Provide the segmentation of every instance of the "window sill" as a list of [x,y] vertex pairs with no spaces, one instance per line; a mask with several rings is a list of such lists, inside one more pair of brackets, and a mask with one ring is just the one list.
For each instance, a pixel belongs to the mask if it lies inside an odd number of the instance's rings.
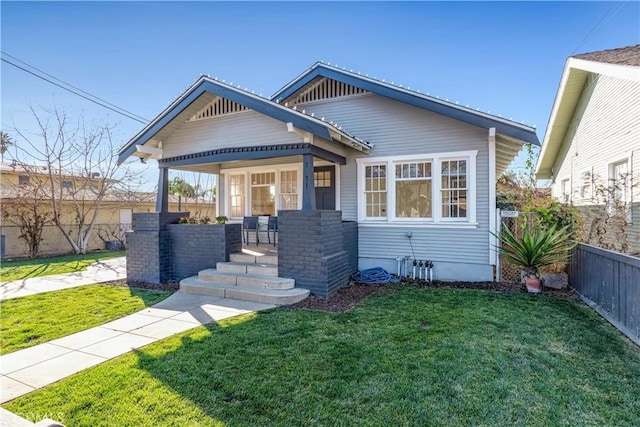
[[476,222],[472,223],[468,222],[432,222],[428,223],[422,222],[387,222],[359,221],[357,225],[364,227],[373,227],[371,228],[380,227],[407,228],[407,227],[414,228],[443,228],[466,229],[477,229],[480,225]]

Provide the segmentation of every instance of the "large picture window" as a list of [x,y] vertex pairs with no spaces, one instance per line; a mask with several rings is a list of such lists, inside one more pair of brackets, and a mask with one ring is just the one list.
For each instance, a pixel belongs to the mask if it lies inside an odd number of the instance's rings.
[[251,173],[251,215],[275,215],[275,172],[261,172],[259,173]]
[[400,163],[395,165],[395,189],[396,209],[395,216],[399,218],[432,218],[432,174],[430,162],[409,162],[407,163]]
[[[366,158],[358,159],[359,190],[359,221],[399,223],[405,222],[418,223],[442,223],[475,224],[475,168],[477,151],[422,155],[397,156],[385,158]],[[388,212],[387,206],[392,207]]]

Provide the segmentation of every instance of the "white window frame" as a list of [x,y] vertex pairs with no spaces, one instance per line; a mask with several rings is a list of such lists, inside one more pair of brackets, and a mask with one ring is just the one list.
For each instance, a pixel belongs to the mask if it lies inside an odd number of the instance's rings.
[[226,208],[226,215],[230,218],[241,218],[243,217],[233,216],[232,213],[233,208],[231,198],[232,200],[232,177],[237,176],[243,176],[243,189],[242,198],[243,216],[246,215],[247,205],[247,177],[246,173],[227,173],[225,179],[226,184],[227,182],[227,187],[225,204]]
[[[389,186],[389,182],[390,166],[387,162],[370,162],[372,163],[365,164],[362,168],[362,173],[359,172],[358,175],[362,175],[362,195],[363,201],[362,208],[363,206],[362,212],[363,218],[369,221],[386,221],[388,217],[390,209],[389,200],[389,195],[391,190]],[[385,200],[386,208],[386,215],[384,216],[366,217],[366,210],[366,167],[370,166],[385,166],[385,170],[386,202]],[[371,190],[370,192],[382,193],[382,191],[378,190]]]
[[[477,171],[476,167],[478,150],[422,154],[413,155],[357,158],[357,188],[358,222],[363,224],[380,225],[407,225],[465,227],[477,227],[476,210]],[[430,162],[432,166],[432,218],[396,218],[395,169],[396,163],[417,162]],[[467,160],[467,218],[446,218],[442,216],[442,201],[441,168],[442,161]],[[387,218],[366,218],[365,181],[365,166],[385,164],[387,164]]]
[[242,217],[231,217],[231,205],[230,201],[231,190],[230,175],[245,175],[244,183],[245,185],[244,192],[244,216],[250,216],[251,202],[251,173],[266,173],[275,172],[275,178],[276,194],[275,207],[276,215],[280,209],[280,172],[287,171],[297,171],[298,210],[302,209],[302,166],[293,164],[283,164],[281,165],[259,166],[243,168],[223,169],[220,173],[225,176],[224,181],[225,186],[224,215],[228,216],[232,221],[242,220]]
[[623,188],[624,192],[622,196],[627,218],[627,222],[631,224],[632,222],[632,181],[631,166],[629,158],[625,158],[608,164],[608,179],[607,183],[609,190],[607,200],[607,209],[610,213],[613,211],[612,198],[615,191],[612,187],[612,181],[617,182],[620,177],[615,176],[617,167],[624,165],[626,168],[625,184]]
[[579,195],[582,200],[589,200],[593,199],[593,170],[589,169],[580,173],[580,180]]

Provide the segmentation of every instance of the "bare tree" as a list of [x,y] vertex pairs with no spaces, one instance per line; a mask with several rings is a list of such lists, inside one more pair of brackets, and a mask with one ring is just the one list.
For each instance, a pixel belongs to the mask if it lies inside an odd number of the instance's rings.
[[38,174],[46,185],[53,222],[64,236],[75,253],[86,253],[100,211],[104,201],[124,183],[128,183],[137,178],[137,174],[126,166],[118,167],[113,132],[115,127],[108,125],[87,126],[82,117],[74,121],[63,111],[56,108],[50,109],[29,107],[36,125],[36,132],[30,132],[20,129],[14,129],[21,142],[16,148],[16,157],[32,175],[36,172],[26,164],[36,164]]
[[49,198],[43,181],[35,180],[27,185],[26,184],[20,185],[15,183],[3,181],[2,186],[3,201],[1,209],[3,223],[8,223],[18,227],[20,233],[18,237],[25,242],[26,253],[32,258],[37,257],[43,237],[43,233],[46,226],[52,223],[52,214],[48,208]]

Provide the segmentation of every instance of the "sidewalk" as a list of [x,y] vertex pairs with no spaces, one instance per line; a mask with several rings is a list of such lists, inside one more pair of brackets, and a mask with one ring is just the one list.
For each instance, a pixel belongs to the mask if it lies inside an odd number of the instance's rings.
[[126,278],[126,257],[118,257],[97,262],[91,265],[85,271],[25,279],[0,283],[0,301],[7,299],[20,297],[39,293],[60,290],[80,286],[97,283],[117,280]]
[[179,292],[152,307],[103,325],[29,348],[0,356],[0,403],[4,403],[27,393],[58,381],[75,373],[156,341],[198,326],[247,313],[273,308],[274,305],[257,303],[206,296],[192,295]]
[[[146,345],[198,326],[248,313],[274,308],[275,305],[257,303],[177,292],[158,304],[112,322],[29,348],[0,356],[0,403],[5,403],[18,397],[53,383],[81,371]],[[126,278],[126,258],[117,258],[92,265],[86,272],[67,274],[3,283],[1,299],[5,299],[113,280]],[[4,425],[34,425],[24,420],[23,424],[8,411],[2,410],[0,414],[0,423]]]

